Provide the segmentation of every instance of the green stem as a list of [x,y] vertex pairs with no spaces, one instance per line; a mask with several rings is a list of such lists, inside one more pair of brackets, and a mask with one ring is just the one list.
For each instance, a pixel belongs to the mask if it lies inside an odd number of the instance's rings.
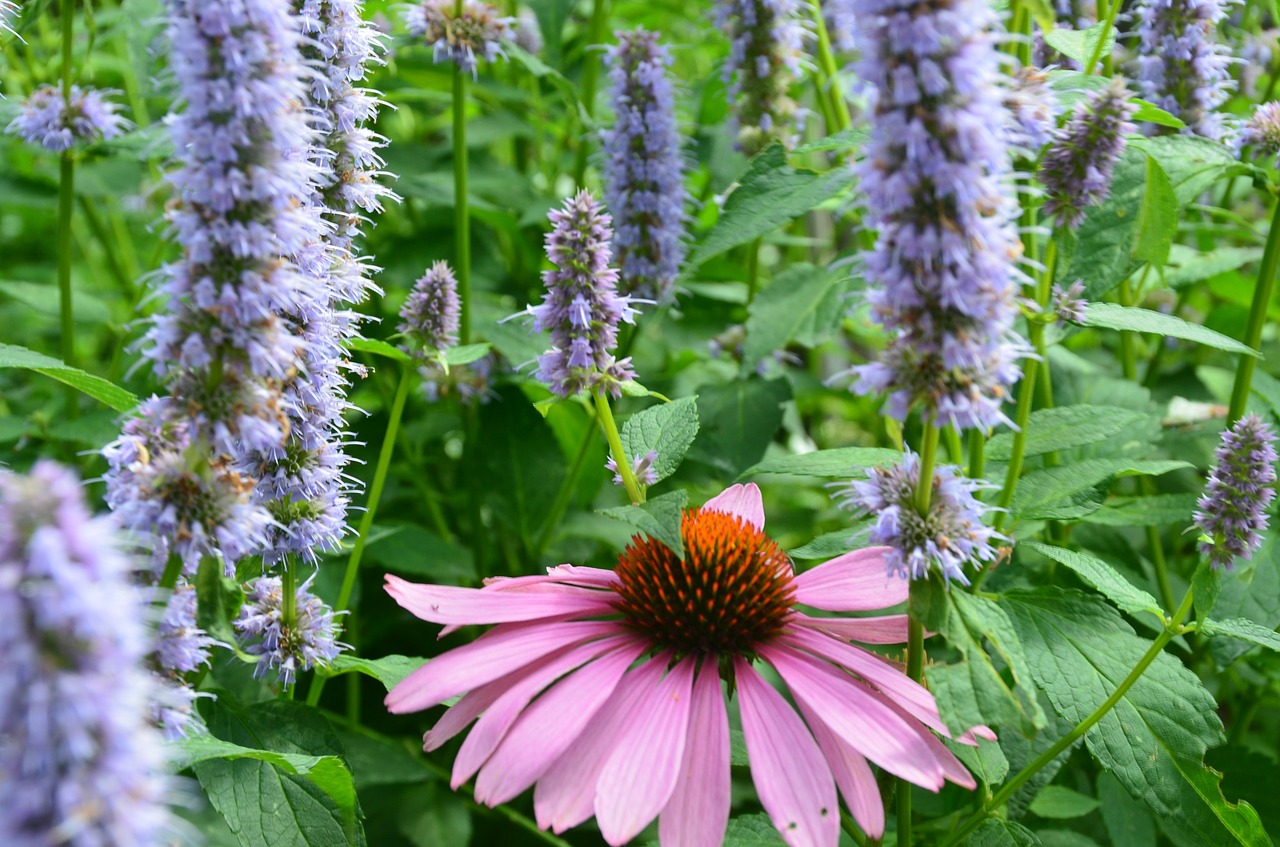
[[1173,608],[1175,601],[1169,577],[1167,564],[1158,528],[1154,526],[1146,526],[1146,532],[1149,549],[1151,553],[1157,576],[1157,580],[1162,600],[1166,608]]
[[466,135],[467,73],[461,68],[455,66],[453,85],[453,157],[455,200],[455,268],[458,283],[459,315],[459,343],[464,345],[471,342],[471,252],[470,225],[468,202],[468,157]]
[[[911,782],[900,778],[898,782],[896,801],[897,826],[897,844],[901,847],[911,847],[912,839]],[[913,617],[909,619],[907,655],[907,674],[913,682],[919,683],[922,676],[924,654],[923,639],[923,625]]]
[[964,460],[964,447],[958,430],[953,426],[947,426],[945,431],[949,456],[952,463],[958,465],[962,464]]
[[868,840],[851,816],[845,811],[841,810],[841,829],[860,847],[868,847]]
[[[285,557],[281,583],[281,617],[280,628],[285,633],[290,633],[296,626],[297,620],[296,597],[296,560],[294,556],[289,555]],[[282,685],[279,695],[281,699],[289,700],[293,699],[296,682]]]
[[[593,117],[600,61],[592,48],[603,43],[606,37],[605,31],[608,15],[608,0],[593,0],[591,17],[589,25],[588,40],[583,52],[583,70],[581,88],[581,103],[587,118]],[[584,127],[584,131],[579,138],[574,171],[575,188],[583,188],[590,144],[588,140],[590,128]]]
[[[1122,374],[1126,380],[1136,380],[1136,341],[1133,331],[1120,330]],[[1127,307],[1133,305],[1134,296],[1130,282],[1126,279],[1121,285],[1119,297],[1121,304]]]
[[1025,767],[1007,783],[972,817],[947,841],[945,847],[960,843],[981,824],[987,815],[1008,801],[1011,796],[1039,771],[1076,743],[1116,705],[1162,652],[1171,639],[1181,633],[1181,623],[1192,607],[1193,592],[1189,588],[1172,619],[1167,619],[1163,630],[1143,656],[1111,695],[1095,710],[1050,748]]
[[174,553],[170,553],[166,565],[159,582],[158,587],[165,596],[165,603],[168,600],[167,593],[172,591],[176,587],[177,581],[182,571],[183,562],[181,557]]
[[[74,348],[74,321],[71,276],[72,224],[75,167],[72,150],[66,150],[61,155],[58,210],[58,256],[57,273],[60,301],[61,353],[64,363],[71,367],[77,366]],[[65,394],[66,417],[73,420],[78,414],[78,392],[68,385]],[[64,10],[64,15],[69,15],[69,11]]]
[[817,42],[817,57],[821,92],[834,126],[828,124],[829,132],[844,131],[851,127],[851,118],[847,103],[840,88],[838,70],[821,6],[820,0],[811,0],[810,5],[814,30]]
[[971,479],[979,479],[983,477],[985,470],[985,445],[987,438],[987,434],[979,429],[971,429],[968,438],[969,462],[967,476]]
[[762,238],[756,238],[747,246],[747,303],[748,308],[752,303],[758,287],[759,273],[759,256],[762,244]]
[[1107,9],[1104,26],[1101,31],[1102,34],[1088,61],[1084,66],[1085,75],[1090,75],[1102,56],[1103,50],[1107,42],[1107,36],[1113,29],[1122,0],[1114,0]]
[[[1041,363],[1036,359],[1028,359],[1025,364],[1023,378],[1021,382],[1015,416],[1015,428],[1012,449],[1004,483],[996,503],[1000,510],[996,512],[993,522],[996,531],[1000,531],[1005,524],[1016,486],[1021,474],[1025,452],[1028,422],[1036,386],[1037,370]],[[979,573],[974,585],[975,591],[988,571],[984,570]]]
[[606,438],[619,473],[623,480],[624,487],[633,505],[645,502],[645,497],[638,484],[633,471],[625,453],[608,401],[603,390],[597,389],[593,394],[600,424]]
[[[1255,350],[1259,348],[1263,329],[1266,321],[1278,265],[1280,261],[1280,202],[1276,202],[1249,316],[1244,343]],[[1256,358],[1241,353],[1228,414],[1228,425],[1232,424],[1244,414],[1249,396]]]
[[930,506],[932,489],[933,475],[939,440],[940,430],[931,420],[924,420],[921,444],[919,475],[916,496],[917,509],[921,515],[927,516]]

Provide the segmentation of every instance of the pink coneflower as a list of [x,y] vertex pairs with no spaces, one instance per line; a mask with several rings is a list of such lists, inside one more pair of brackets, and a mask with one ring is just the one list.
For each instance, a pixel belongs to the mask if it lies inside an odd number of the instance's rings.
[[[476,774],[475,799],[494,807],[535,786],[534,801],[538,825],[560,832],[595,816],[606,842],[622,846],[657,817],[663,847],[715,847],[722,842],[730,808],[729,720],[721,679],[737,694],[752,775],[762,804],[789,845],[835,847],[840,832],[837,788],[856,821],[873,838],[883,834],[885,816],[870,763],[935,792],[948,780],[973,789],[974,779],[931,731],[948,735],[931,694],[881,657],[848,642],[899,643],[906,639],[906,615],[856,618],[812,617],[796,609],[796,603],[831,612],[879,610],[906,600],[908,581],[887,573],[884,547],[853,551],[797,576],[787,555],[763,532],[764,512],[758,487],[735,485],[683,518],[684,561],[655,540],[635,537],[612,570],[561,564],[542,576],[493,579],[480,589],[412,584],[388,575],[388,591],[407,611],[450,630],[463,625],[498,624],[472,643],[440,655],[397,685],[385,700],[392,713],[419,711],[463,695],[424,736],[424,749],[434,750],[479,718],[458,752],[451,781],[455,789]],[[758,659],[772,666],[791,690],[793,706],[756,671]]]

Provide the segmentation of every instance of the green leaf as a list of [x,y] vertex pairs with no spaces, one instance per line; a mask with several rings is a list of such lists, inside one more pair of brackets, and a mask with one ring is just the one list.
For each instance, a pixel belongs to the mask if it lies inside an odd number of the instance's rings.
[[358,672],[378,680],[389,691],[402,680],[422,666],[428,660],[421,657],[414,657],[399,655],[390,655],[377,659],[365,659],[346,652],[338,656],[329,668],[323,670],[323,675],[331,677],[353,672]]
[[348,340],[345,345],[352,351],[362,352],[407,363],[413,361],[411,356],[399,348],[379,339],[357,337]]
[[[1230,574],[1225,576],[1204,563],[1207,574],[1201,581],[1212,580],[1213,585],[1220,586],[1215,603],[1204,608],[1197,604],[1197,617],[1210,616],[1220,620],[1244,618],[1271,630],[1280,625],[1280,534],[1268,531],[1261,546],[1250,560],[1237,560]],[[1227,664],[1251,648],[1245,643],[1234,639],[1215,639],[1209,645],[1216,661],[1221,665]],[[1197,603],[1202,602],[1197,594]]]
[[794,559],[806,560],[829,559],[869,545],[869,534],[873,522],[871,518],[856,522],[852,527],[834,531],[819,536],[802,546],[788,551],[788,555]]
[[858,150],[865,142],[870,134],[870,130],[862,126],[840,131],[836,133],[804,144],[794,149],[795,154],[803,154],[819,152],[837,151],[844,153]]
[[784,379],[767,380],[752,374],[748,379],[738,379],[726,385],[702,387],[699,399],[700,435],[690,454],[718,469],[731,478],[739,476],[744,470],[760,460],[782,422],[782,404],[791,398],[791,385]]
[[1133,474],[1160,475],[1179,469],[1193,467],[1190,463],[1179,460],[1135,460],[1122,457],[1083,460],[1069,465],[1034,470],[1020,479],[1015,490],[1011,511],[1021,519],[1066,519],[1077,518],[1096,510],[1103,500],[1101,490],[1113,477]]
[[1034,833],[1018,823],[1000,818],[989,818],[963,842],[966,847],[1041,847],[1041,843]]
[[212,556],[204,556],[199,563],[194,584],[197,598],[196,623],[212,637],[227,644],[239,644],[238,639],[232,623],[238,616],[244,601],[244,593],[237,581],[224,575],[223,564],[219,558]]
[[1197,619],[1202,620],[1208,618],[1215,606],[1221,590],[1221,579],[1218,569],[1211,566],[1207,560],[1202,559],[1193,574],[1192,580],[1193,600]]
[[1180,207],[1195,202],[1209,187],[1222,178],[1249,170],[1248,166],[1242,165],[1230,147],[1221,143],[1193,135],[1171,134],[1142,140],[1141,147],[1153,158],[1159,161],[1169,178]]
[[[1102,441],[1115,435],[1146,416],[1135,410],[1106,406],[1074,405],[1033,411],[1027,424],[1024,456],[1035,456]],[[1012,456],[1013,433],[1005,432],[995,436],[987,443],[986,456],[991,461],[1009,461]]]
[[688,494],[683,489],[662,495],[640,504],[599,510],[601,514],[628,524],[668,547],[678,558],[683,559],[683,547],[681,533],[682,513],[688,502]]
[[842,293],[838,288],[843,276],[839,273],[802,263],[790,266],[778,274],[772,283],[759,292],[748,308],[742,366],[745,373],[753,370],[758,363],[797,338],[804,326],[813,322],[815,315],[829,316],[838,322],[843,312],[838,301]]
[[207,735],[194,735],[181,739],[173,764],[175,770],[184,770],[199,763],[215,760],[227,760],[252,759],[269,763],[288,773],[307,777],[343,807],[353,807],[355,798],[353,779],[342,760],[336,756],[312,756],[251,749]]
[[988,786],[999,786],[1009,774],[1010,764],[999,743],[979,738],[976,747],[950,739],[944,739],[945,744],[961,761],[971,773]]
[[470,809],[464,799],[444,785],[434,783],[424,786],[422,796],[414,798],[415,802],[400,806],[396,828],[416,847],[441,847],[445,845],[468,845],[472,838],[472,822]]
[[1143,804],[1131,797],[1115,777],[1104,771],[1097,778],[1097,795],[1104,824],[1112,844],[1128,847],[1156,847],[1156,829],[1150,813]]
[[679,399],[643,410],[633,415],[624,422],[620,434],[626,456],[633,461],[655,450],[657,457],[653,466],[657,482],[667,478],[678,468],[699,430],[696,396]]
[[1158,601],[1147,592],[1133,585],[1109,564],[1087,553],[1027,540],[1020,543],[1019,547],[1024,547],[1040,553],[1066,566],[1123,610],[1135,616],[1145,612],[1155,615],[1159,621],[1163,621],[1164,613]]
[[[1222,797],[1218,774],[1203,765],[1206,749],[1221,742],[1222,730],[1215,701],[1196,676],[1174,657],[1164,652],[1084,737],[1091,754],[1135,796],[1146,802],[1160,819],[1186,839],[1186,843],[1214,847],[1237,842],[1252,847],[1266,847],[1270,842],[1253,808],[1246,803],[1230,804]],[[1111,696],[1150,647],[1148,640],[1136,636],[1118,613],[1099,600],[1078,592],[1049,587],[1028,592],[1011,590],[1002,600],[1023,643],[1034,677],[1057,713],[1072,724],[1081,722]]]
[[399,574],[427,577],[433,582],[459,584],[474,583],[478,579],[471,551],[442,539],[416,524],[385,527],[386,531],[375,540],[367,541],[366,554],[371,561]]
[[1109,55],[1114,48],[1116,34],[1114,27],[1107,27],[1104,21],[1083,30],[1076,30],[1061,28],[1052,28],[1043,33],[1044,42],[1057,51],[1073,59],[1082,66],[1093,57],[1099,41],[1105,39],[1101,53],[1102,59]]
[[478,489],[485,492],[485,497],[496,518],[531,543],[547,519],[565,474],[567,464],[553,431],[516,386],[505,385],[497,388],[495,401],[480,406],[478,450],[463,457],[464,472],[474,473]]
[[847,168],[838,168],[822,173],[793,168],[786,160],[784,149],[780,143],[773,143],[752,159],[725,201],[719,219],[693,251],[687,262],[687,268],[691,270],[714,256],[758,238],[798,216],[809,211],[850,184],[853,178]]
[[1174,493],[1145,496],[1116,496],[1108,498],[1099,510],[1082,518],[1087,522],[1110,526],[1124,527],[1137,526],[1161,526],[1169,524],[1189,523],[1198,498],[1195,494]]
[[1099,807],[1099,801],[1093,798],[1066,787],[1057,785],[1048,785],[1035,797],[1030,806],[1030,811],[1039,817],[1053,819],[1071,819],[1085,816]]
[[491,345],[487,343],[478,343],[452,347],[444,350],[442,354],[443,360],[451,367],[459,366],[475,362],[487,355],[491,349]]
[[[60,293],[55,286],[18,280],[0,280],[0,293],[43,314],[56,317],[61,314]],[[113,321],[111,310],[104,301],[81,290],[76,290],[73,317],[76,322],[92,325],[110,325]]]
[[889,466],[901,460],[901,453],[887,448],[836,448],[770,458],[755,464],[741,474],[741,478],[767,473],[833,478],[845,478],[864,475],[867,468]]
[[1092,302],[1087,306],[1084,326],[1151,333],[1185,339],[1207,346],[1233,353],[1241,353],[1261,358],[1259,353],[1241,342],[1203,326],[1189,322],[1174,315],[1133,307],[1125,307],[1117,304]]
[[1263,249],[1256,247],[1235,247],[1224,245],[1207,252],[1199,252],[1183,245],[1173,245],[1168,262],[1163,272],[1163,282],[1171,288],[1182,289],[1261,260]]
[[1146,166],[1146,189],[1140,214],[1136,241],[1133,252],[1133,258],[1158,267],[1163,266],[1168,258],[1178,222],[1178,205],[1173,186],[1167,174],[1155,158],[1148,156]]
[[36,352],[20,346],[0,343],[0,368],[26,368],[64,383],[120,412],[132,410],[137,404],[139,399],[127,390],[109,381],[76,368],[68,366],[59,360]]
[[1202,634],[1212,636],[1226,636],[1234,638],[1275,651],[1280,652],[1280,633],[1249,620],[1241,618],[1232,618],[1224,620],[1206,619],[1199,624],[1198,631]]
[[1147,122],[1175,129],[1183,129],[1186,125],[1181,119],[1143,99],[1134,97],[1130,98],[1130,102],[1138,107],[1130,118],[1136,123]]
[[730,818],[721,847],[784,847],[784,841],[767,814],[759,813]]
[[1068,282],[1077,279],[1085,280],[1087,300],[1097,301],[1112,290],[1138,266],[1132,256],[1141,209],[1146,195],[1147,155],[1131,144],[1125,150],[1116,166],[1111,183],[1111,193],[1101,205],[1089,207],[1081,224],[1076,231],[1075,246],[1068,259],[1064,256],[1065,269],[1058,278]]
[[730,728],[730,762],[732,766],[744,767],[749,765],[749,761],[744,734],[742,730]]

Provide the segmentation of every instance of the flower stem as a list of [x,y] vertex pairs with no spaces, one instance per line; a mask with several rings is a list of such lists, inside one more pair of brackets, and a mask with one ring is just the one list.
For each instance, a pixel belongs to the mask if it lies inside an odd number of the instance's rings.
[[[60,344],[63,363],[75,367],[73,308],[71,280],[72,219],[75,192],[74,187],[75,168],[72,148],[61,152],[58,203],[58,254],[57,275],[60,298]],[[60,7],[61,41],[61,82],[66,111],[70,113],[74,67],[72,57],[74,13],[74,0],[62,0]],[[68,419],[75,419],[78,415],[78,391],[68,385],[65,390],[65,408]]]
[[[899,777],[896,795],[897,831],[897,844],[901,847],[911,847],[912,841],[911,783]],[[911,616],[908,623],[907,674],[912,681],[919,683],[922,675],[924,652],[922,623]],[[923,581],[914,584],[924,586]]]
[[[292,633],[296,626],[297,620],[296,597],[296,561],[294,556],[287,555],[283,563],[283,569],[281,583],[281,618],[280,627],[283,633]],[[296,683],[282,684],[279,694],[281,699],[289,700],[293,698]]]
[[640,489],[630,463],[627,458],[607,399],[603,390],[597,389],[593,393],[601,427],[607,440],[619,474],[623,480],[624,487],[633,505],[637,505],[646,501]]
[[1189,587],[1173,617],[1165,621],[1164,629],[1143,656],[1111,695],[1096,709],[1056,743],[1024,768],[1010,780],[972,817],[945,843],[945,847],[960,843],[983,822],[986,816],[1002,805],[1033,776],[1079,740],[1115,706],[1163,651],[1170,640],[1182,632],[1181,623],[1192,607],[1193,592]]
[[969,431],[968,442],[968,469],[967,476],[972,479],[979,479],[983,477],[985,470],[985,446],[988,434],[978,429],[973,429]]
[[470,343],[471,335],[471,258],[470,225],[468,202],[468,156],[466,139],[467,72],[455,65],[453,85],[453,157],[455,200],[455,270],[458,283],[459,317],[459,343],[463,345]]
[[1122,0],[1113,0],[1106,11],[1105,24],[1101,31],[1101,36],[1084,68],[1084,72],[1087,76],[1092,74],[1101,57],[1109,35],[1113,29]]
[[916,492],[917,498],[917,509],[921,515],[928,515],[931,499],[933,476],[940,434],[940,430],[931,420],[926,420],[923,425],[921,444],[919,478]]
[[[1259,347],[1272,295],[1278,265],[1280,261],[1280,202],[1276,202],[1249,316],[1244,343],[1255,350]],[[1250,392],[1253,373],[1257,359],[1241,353],[1226,423],[1230,426],[1244,414]]]
[[820,0],[811,0],[810,6],[817,43],[817,53],[820,89],[833,125],[828,125],[829,132],[845,131],[851,127],[851,118],[848,107],[840,87],[837,67]]
[[746,304],[749,309],[757,292],[759,276],[759,256],[762,244],[762,238],[756,238],[747,247],[747,295]]
[[[605,31],[608,15],[608,0],[593,0],[587,43],[584,48],[583,59],[583,71],[581,85],[581,104],[588,119],[593,116],[600,61],[592,48],[603,43],[606,37]],[[574,176],[576,188],[583,188],[589,148],[587,126],[579,139],[575,164]]]

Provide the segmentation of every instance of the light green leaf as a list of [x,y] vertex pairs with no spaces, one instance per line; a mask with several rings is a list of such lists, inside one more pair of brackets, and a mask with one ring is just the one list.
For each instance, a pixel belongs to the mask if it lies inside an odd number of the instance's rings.
[[1093,798],[1066,787],[1057,785],[1048,785],[1035,798],[1030,805],[1030,811],[1039,817],[1053,819],[1069,819],[1081,817],[1090,813],[1099,807],[1099,801]]
[[780,143],[773,143],[752,159],[726,199],[719,220],[694,249],[687,262],[688,269],[692,270],[710,258],[760,237],[796,217],[809,211],[850,184],[853,178],[847,168],[838,168],[822,173],[793,168],[786,160],[784,149]]
[[376,539],[367,541],[366,554],[372,562],[396,573],[427,578],[433,582],[459,584],[473,583],[478,579],[471,551],[443,539],[415,524],[384,526],[385,531]]
[[375,659],[365,659],[346,652],[338,656],[329,668],[323,671],[323,676],[336,676],[352,672],[358,672],[378,680],[389,691],[406,677],[424,665],[429,660],[419,657],[412,657],[400,655],[390,655]]
[[646,455],[651,451],[656,451],[657,457],[653,466],[657,481],[667,478],[678,468],[699,430],[696,397],[687,397],[645,409],[633,415],[624,422],[620,434],[626,456],[633,461]]
[[806,560],[829,559],[869,545],[869,536],[872,523],[872,518],[856,522],[853,526],[820,535],[801,547],[786,551],[793,559]]
[[1059,52],[1073,59],[1082,66],[1091,59],[1096,50],[1099,40],[1105,39],[1101,54],[1103,58],[1111,54],[1114,47],[1116,33],[1114,27],[1107,27],[1104,21],[1083,30],[1076,30],[1060,28],[1047,29],[1043,34],[1044,42]]
[[1247,247],[1219,246],[1207,252],[1200,252],[1183,245],[1173,245],[1168,261],[1163,272],[1163,282],[1174,289],[1182,289],[1260,260],[1263,252],[1259,247]]
[[817,139],[795,148],[794,153],[799,154],[834,151],[845,152],[858,150],[865,142],[871,133],[864,127],[857,127],[847,130],[843,130],[832,135]]
[[1024,476],[1017,484],[1011,509],[1015,516],[1025,519],[1066,519],[1077,518],[1097,510],[1103,499],[1101,488],[1114,477],[1133,474],[1160,475],[1175,470],[1192,467],[1189,463],[1179,460],[1136,460],[1120,457],[1088,459],[1068,465],[1038,469]]
[[68,366],[59,360],[36,352],[20,346],[0,343],[0,368],[26,368],[64,383],[97,400],[117,411],[128,411],[137,406],[138,398],[127,390],[109,381],[76,368]]
[[445,362],[451,367],[460,366],[477,361],[489,353],[491,346],[487,343],[478,343],[452,347],[444,350],[442,356]]
[[784,847],[785,843],[767,814],[759,813],[730,818],[721,847]]
[[1280,633],[1244,618],[1232,618],[1224,620],[1206,619],[1199,624],[1198,631],[1202,634],[1212,636],[1226,636],[1242,640],[1280,653]]
[[811,323],[817,314],[833,316],[837,322],[843,311],[838,303],[841,274],[807,264],[794,264],[780,272],[772,283],[759,292],[749,307],[742,365],[745,371],[751,371],[759,362],[796,339],[806,322]]
[[1133,256],[1136,260],[1146,262],[1157,267],[1163,266],[1168,258],[1178,222],[1178,205],[1173,186],[1167,174],[1155,158],[1148,156],[1146,166],[1146,189],[1139,219],[1138,230]]
[[1084,326],[1151,333],[1185,339],[1207,346],[1233,353],[1242,353],[1261,358],[1259,353],[1241,342],[1201,325],[1191,323],[1174,315],[1133,307],[1125,307],[1117,304],[1092,302],[1087,306]]
[[[0,280],[0,293],[43,314],[56,317],[61,314],[60,293],[56,287],[52,285],[16,280]],[[103,300],[78,289],[75,293],[75,305],[73,316],[76,322],[94,325],[109,325],[113,321],[111,310]]]
[[900,461],[902,453],[886,448],[863,448],[852,447],[828,449],[765,459],[743,472],[740,478],[767,473],[834,478],[845,478],[864,475],[867,468],[888,466]]
[[351,350],[379,356],[401,362],[412,362],[412,357],[399,348],[379,339],[359,338],[353,338],[346,341],[346,346]]
[[[1074,405],[1033,411],[1028,420],[1024,456],[1034,456],[1102,441],[1123,431],[1146,416],[1135,410],[1106,406]],[[1009,461],[1012,455],[1013,433],[1005,432],[994,436],[987,444],[986,457],[993,461]]]
[[1189,523],[1198,498],[1196,494],[1174,493],[1145,496],[1116,496],[1108,498],[1099,510],[1083,518],[1086,522],[1117,527],[1140,526],[1161,526],[1170,524]]
[[1129,100],[1138,107],[1130,118],[1137,123],[1148,122],[1176,129],[1183,129],[1186,125],[1181,119],[1145,100],[1136,97]]
[[745,740],[745,736],[742,730],[730,728],[730,762],[732,766],[737,766],[741,767],[749,765],[749,759]]
[[668,547],[678,558],[683,559],[683,546],[681,532],[682,515],[688,501],[688,494],[682,489],[648,500],[642,504],[598,510],[600,514],[626,523]]
[[1041,847],[1041,843],[1035,834],[1017,822],[998,818],[989,818],[963,842],[966,847]]
[[979,738],[976,747],[950,739],[944,739],[945,744],[961,761],[971,773],[988,786],[999,786],[1009,774],[1010,764],[999,743]]
[[1158,601],[1147,592],[1134,586],[1109,564],[1085,552],[1079,552],[1030,540],[1021,542],[1019,546],[1038,552],[1066,566],[1123,610],[1134,615],[1146,612],[1154,615],[1163,622],[1164,614]]

